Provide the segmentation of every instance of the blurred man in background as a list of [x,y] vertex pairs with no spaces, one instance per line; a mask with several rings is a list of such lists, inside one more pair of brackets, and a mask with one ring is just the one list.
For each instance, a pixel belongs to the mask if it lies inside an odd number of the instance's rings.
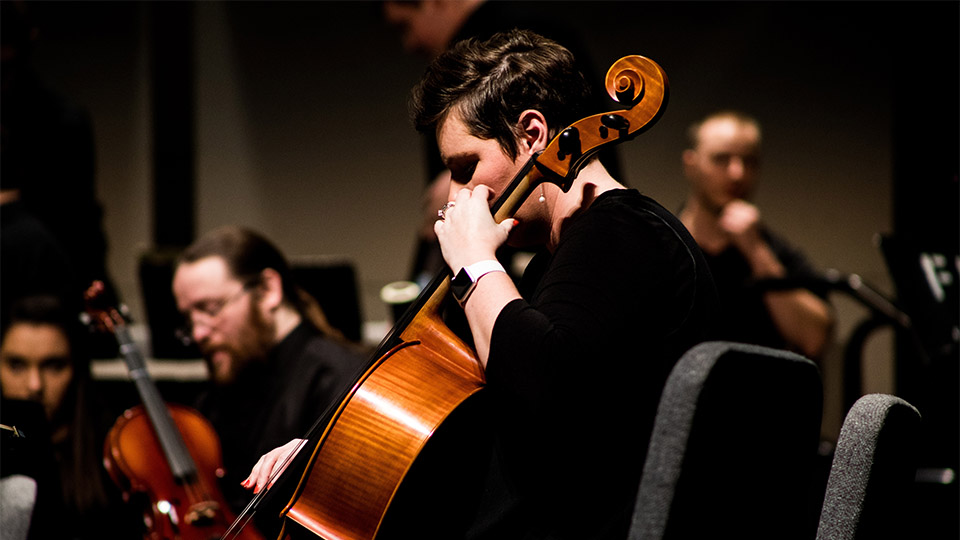
[[[827,291],[816,286],[816,274],[804,255],[767,229],[762,221],[759,209],[749,201],[755,190],[759,173],[761,146],[761,128],[756,120],[738,111],[722,111],[711,114],[689,129],[689,146],[682,154],[683,167],[690,186],[687,202],[679,215],[706,255],[717,286],[725,316],[720,318],[719,338],[797,351],[813,359],[821,358],[828,344],[833,322],[832,311],[825,298]],[[783,288],[787,280],[795,282],[788,288]]]

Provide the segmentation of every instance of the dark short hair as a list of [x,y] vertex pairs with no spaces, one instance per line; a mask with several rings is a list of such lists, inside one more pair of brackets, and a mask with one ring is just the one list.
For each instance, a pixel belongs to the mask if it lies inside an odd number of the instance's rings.
[[433,132],[453,109],[458,110],[471,135],[479,138],[496,140],[505,153],[515,159],[518,154],[519,127],[517,122],[523,110],[534,109],[542,113],[550,126],[550,137],[587,114],[591,89],[576,67],[573,55],[564,47],[531,31],[515,30],[497,33],[484,42],[473,38],[459,42],[432,62],[419,83],[413,90],[410,105],[412,119],[419,132]]

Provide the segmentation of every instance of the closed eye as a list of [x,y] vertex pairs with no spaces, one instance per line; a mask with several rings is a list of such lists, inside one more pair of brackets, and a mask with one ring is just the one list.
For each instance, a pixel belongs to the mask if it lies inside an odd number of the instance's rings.
[[470,160],[468,161],[462,161],[450,164],[449,167],[451,174],[451,181],[458,184],[465,185],[471,181],[477,166],[477,160]]
[[205,316],[213,316],[219,312],[225,302],[222,300],[206,300],[196,304],[191,310]]
[[71,365],[70,359],[66,357],[52,357],[43,360],[41,363],[41,369],[53,372],[60,372],[68,369]]
[[26,360],[18,356],[8,356],[3,359],[3,363],[7,369],[13,372],[19,372],[24,370],[27,368],[28,364]]

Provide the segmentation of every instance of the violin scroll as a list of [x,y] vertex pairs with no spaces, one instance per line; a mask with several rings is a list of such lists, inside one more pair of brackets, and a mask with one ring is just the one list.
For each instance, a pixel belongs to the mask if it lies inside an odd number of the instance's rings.
[[85,310],[82,316],[85,323],[90,325],[95,330],[110,333],[115,333],[118,327],[122,327],[126,325],[125,306],[114,307],[108,304],[105,298],[105,284],[99,280],[95,280],[84,293]]

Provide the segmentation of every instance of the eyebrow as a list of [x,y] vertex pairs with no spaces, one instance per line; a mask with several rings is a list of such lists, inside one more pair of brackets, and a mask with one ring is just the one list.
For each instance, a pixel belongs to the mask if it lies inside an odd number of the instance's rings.
[[197,310],[200,311],[205,311],[210,305],[219,302],[216,298],[205,297],[192,302],[182,310],[177,307],[180,314],[185,317],[189,317],[191,311]]
[[447,156],[441,154],[441,160],[448,169],[452,169],[452,166],[464,161],[474,160],[478,157],[475,151],[466,151]]
[[50,367],[51,365],[68,364],[73,364],[69,356],[61,355],[54,355],[52,356],[43,357],[40,362],[40,367]]

